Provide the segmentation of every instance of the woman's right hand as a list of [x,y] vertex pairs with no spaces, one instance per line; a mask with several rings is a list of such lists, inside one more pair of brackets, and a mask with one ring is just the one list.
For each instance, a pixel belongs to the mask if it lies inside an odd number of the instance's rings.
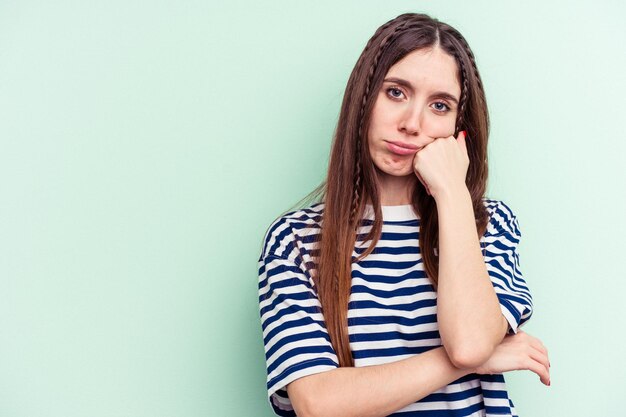
[[549,375],[550,364],[547,350],[540,340],[521,330],[518,330],[517,334],[505,336],[502,342],[498,345],[489,359],[484,363],[476,368],[475,372],[479,374],[493,374],[516,370],[529,370],[537,374],[545,385],[550,385],[550,373]]

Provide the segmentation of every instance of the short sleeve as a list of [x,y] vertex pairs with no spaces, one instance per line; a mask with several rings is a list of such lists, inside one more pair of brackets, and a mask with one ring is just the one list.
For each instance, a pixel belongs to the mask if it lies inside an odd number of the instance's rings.
[[504,202],[491,200],[487,206],[490,215],[490,219],[485,233],[481,240],[481,245],[488,272],[500,304],[502,312],[509,324],[508,334],[517,333],[518,328],[524,324],[532,315],[533,307],[533,300],[520,268],[518,248],[521,236],[518,220],[512,211]]
[[295,261],[271,254],[264,254],[259,261],[259,306],[266,361],[268,399],[276,414],[282,416],[296,416],[286,390],[286,385],[301,377],[338,368],[338,359],[331,343],[320,309],[320,303],[309,277]]

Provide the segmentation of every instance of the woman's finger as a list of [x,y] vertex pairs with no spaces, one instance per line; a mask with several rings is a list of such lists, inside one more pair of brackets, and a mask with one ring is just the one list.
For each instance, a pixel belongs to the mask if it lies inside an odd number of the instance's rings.
[[546,358],[547,362],[547,366],[550,367],[548,352],[547,348],[543,344],[538,338],[534,337],[531,336],[527,334],[530,338],[531,344],[534,348],[541,352]]
[[550,377],[548,369],[541,363],[536,361],[531,357],[527,357],[523,365],[526,369],[531,371],[537,374],[540,378],[541,382],[545,384],[545,385],[549,385],[550,381]]
[[533,361],[540,364],[543,372],[543,377],[548,379],[547,380],[549,384],[550,378],[550,368],[548,359],[546,355],[531,346],[530,356]]
[[522,361],[523,365],[527,367],[527,369],[535,373],[539,376],[542,383],[549,385],[550,379],[549,369],[550,367],[546,349],[538,339],[525,332],[519,331],[517,335],[515,335],[517,343],[519,343],[525,357]]
[[527,333],[524,333],[526,337],[528,337],[532,344],[538,348],[540,350],[542,350],[546,352],[547,354],[547,350],[541,341],[541,340]]

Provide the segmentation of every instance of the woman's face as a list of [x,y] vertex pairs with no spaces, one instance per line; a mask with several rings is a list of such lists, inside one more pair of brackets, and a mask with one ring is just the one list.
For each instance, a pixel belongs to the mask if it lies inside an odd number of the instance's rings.
[[369,150],[372,159],[379,171],[379,175],[401,176],[413,175],[413,159],[416,152],[438,138],[450,136],[454,134],[458,103],[461,91],[457,75],[457,67],[455,59],[438,48],[412,51],[390,68],[386,75],[372,112],[368,134]]

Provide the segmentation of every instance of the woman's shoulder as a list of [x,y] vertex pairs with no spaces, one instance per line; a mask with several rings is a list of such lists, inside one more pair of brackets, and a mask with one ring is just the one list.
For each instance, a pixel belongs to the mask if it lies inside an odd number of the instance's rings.
[[261,257],[274,256],[288,258],[290,257],[290,253],[295,247],[300,246],[299,242],[306,242],[312,240],[319,231],[323,213],[324,203],[315,203],[310,205],[296,210],[292,210],[282,214],[272,221],[265,234]]
[[278,216],[270,225],[268,231],[283,227],[287,225],[298,228],[308,225],[317,225],[321,222],[324,207],[324,203],[315,203],[308,206],[286,212]]
[[483,197],[483,203],[489,215],[489,220],[487,227],[486,234],[491,235],[497,235],[505,233],[511,233],[520,235],[518,220],[516,215],[511,206],[502,200],[489,197]]

